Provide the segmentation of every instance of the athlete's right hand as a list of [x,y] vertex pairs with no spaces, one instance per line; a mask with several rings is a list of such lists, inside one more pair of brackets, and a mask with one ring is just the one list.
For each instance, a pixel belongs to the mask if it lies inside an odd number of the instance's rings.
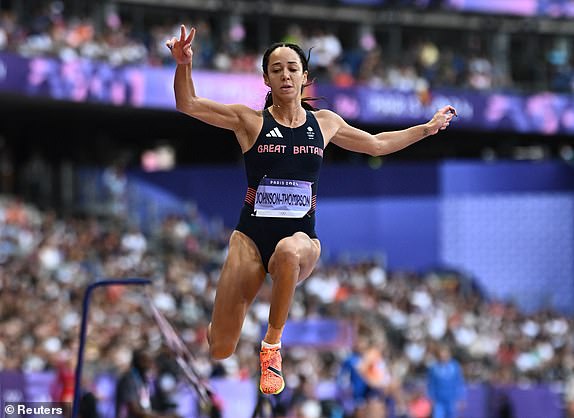
[[181,25],[181,31],[179,40],[175,36],[170,40],[166,41],[166,45],[171,51],[172,55],[178,64],[189,64],[192,62],[192,58],[193,52],[191,48],[191,44],[194,38],[196,32],[196,28],[191,28],[189,33],[186,37],[186,30],[184,25]]

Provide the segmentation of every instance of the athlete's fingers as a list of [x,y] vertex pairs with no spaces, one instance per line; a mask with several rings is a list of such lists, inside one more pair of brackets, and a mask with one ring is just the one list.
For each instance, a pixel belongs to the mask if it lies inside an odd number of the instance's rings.
[[193,41],[196,31],[196,30],[193,26],[190,30],[190,32],[185,41],[187,43],[191,44],[192,40]]
[[186,30],[184,25],[182,23],[180,30],[180,41],[183,42],[185,41],[186,35]]
[[172,49],[177,41],[177,38],[174,37],[170,40],[166,41],[166,46],[170,49]]

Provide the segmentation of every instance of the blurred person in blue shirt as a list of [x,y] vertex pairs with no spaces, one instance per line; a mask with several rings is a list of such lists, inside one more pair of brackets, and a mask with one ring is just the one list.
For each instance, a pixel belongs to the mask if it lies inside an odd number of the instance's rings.
[[384,418],[395,409],[395,414],[403,409],[403,401],[399,383],[392,376],[384,356],[385,342],[374,339],[371,341],[364,337],[359,337],[352,351],[341,365],[337,381],[341,399],[346,411],[354,413],[356,417],[370,417],[375,416]]
[[457,360],[453,359],[450,347],[443,345],[438,348],[438,361],[430,365],[427,374],[427,386],[428,394],[433,406],[433,418],[455,418],[457,415],[457,408],[461,406],[465,391],[465,382],[461,367]]
[[362,356],[368,345],[368,341],[363,337],[358,337],[354,344],[353,349],[343,361],[339,370],[337,378],[337,386],[339,393],[339,397],[343,404],[345,409],[349,412],[353,411],[364,402],[369,391],[367,383],[359,371],[359,366],[362,360]]

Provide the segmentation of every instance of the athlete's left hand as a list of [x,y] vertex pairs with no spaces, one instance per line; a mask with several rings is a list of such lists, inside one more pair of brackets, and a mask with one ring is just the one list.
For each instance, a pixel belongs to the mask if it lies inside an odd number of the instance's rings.
[[192,27],[190,30],[189,35],[186,34],[186,29],[184,25],[180,25],[180,37],[178,40],[175,36],[170,40],[166,41],[166,45],[170,50],[177,63],[183,65],[191,64],[192,62],[193,52],[191,48],[192,43],[196,32],[196,29]]
[[456,111],[454,107],[447,105],[440,109],[435,113],[433,117],[427,124],[430,131],[429,133],[432,135],[436,134],[439,130],[443,130],[448,127],[453,117],[458,116]]

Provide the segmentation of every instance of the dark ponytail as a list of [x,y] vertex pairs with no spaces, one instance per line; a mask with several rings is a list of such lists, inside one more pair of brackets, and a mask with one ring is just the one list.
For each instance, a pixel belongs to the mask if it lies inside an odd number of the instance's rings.
[[[264,53],[262,61],[262,69],[264,74],[268,74],[268,66],[270,54],[276,49],[280,47],[287,47],[295,51],[298,55],[302,64],[303,72],[308,71],[310,55],[311,50],[308,51],[307,57],[301,47],[296,44],[290,43],[283,43],[279,42],[271,45]],[[312,111],[318,110],[314,107],[308,102],[311,101],[319,100],[322,98],[308,97],[303,97],[301,100],[301,104],[304,109]],[[264,108],[266,109],[274,104],[271,91],[266,94]],[[314,80],[313,80],[302,86],[302,93],[304,88],[314,83]]]

